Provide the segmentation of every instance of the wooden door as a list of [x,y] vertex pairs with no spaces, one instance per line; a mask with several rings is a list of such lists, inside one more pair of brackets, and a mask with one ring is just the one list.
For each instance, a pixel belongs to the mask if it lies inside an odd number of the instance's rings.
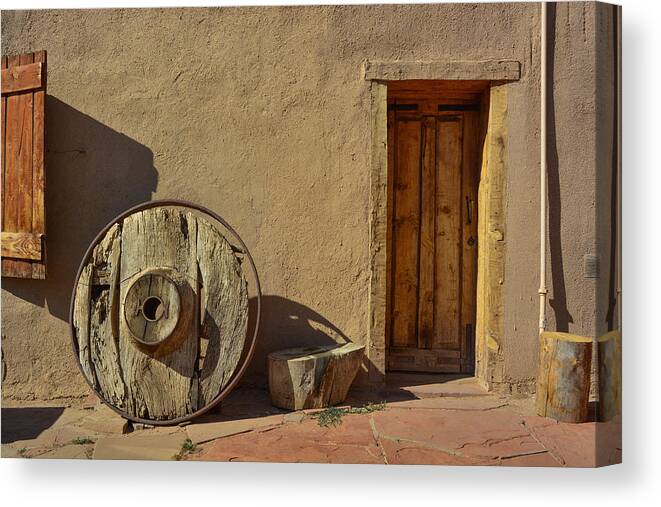
[[477,255],[477,192],[479,156],[479,105],[474,103],[462,104],[448,104],[438,100],[409,100],[389,100],[388,131],[391,174],[390,267],[389,285],[388,366],[390,370],[449,373],[473,372]]

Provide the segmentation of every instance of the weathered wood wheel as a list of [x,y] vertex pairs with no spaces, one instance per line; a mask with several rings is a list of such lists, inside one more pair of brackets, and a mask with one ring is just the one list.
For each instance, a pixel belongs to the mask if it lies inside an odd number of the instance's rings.
[[[252,357],[259,325],[261,294],[256,268],[247,248],[239,236],[220,216],[202,206],[182,201],[164,200],[145,203],[128,210],[109,223],[95,238],[82,259],[73,291],[70,313],[70,323],[73,346],[81,370],[88,383],[106,404],[128,419],[154,425],[177,424],[202,414],[222,400],[238,382]],[[242,265],[246,259],[256,302],[251,335],[249,339],[248,282]]]

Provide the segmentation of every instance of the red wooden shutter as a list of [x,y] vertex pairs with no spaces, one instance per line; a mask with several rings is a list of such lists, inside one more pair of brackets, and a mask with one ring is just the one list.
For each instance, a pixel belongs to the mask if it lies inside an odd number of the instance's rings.
[[46,50],[17,56],[2,56],[1,64],[2,112],[2,180],[1,184],[2,200],[2,276],[43,279],[46,275],[44,189],[44,114],[46,83]]

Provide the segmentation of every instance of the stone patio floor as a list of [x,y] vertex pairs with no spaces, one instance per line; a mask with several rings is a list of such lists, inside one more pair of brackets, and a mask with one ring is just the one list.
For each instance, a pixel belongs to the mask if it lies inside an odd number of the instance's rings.
[[[621,459],[620,419],[605,423],[566,424],[535,416],[532,397],[506,396],[484,392],[472,378],[403,374],[390,376],[387,389],[377,393],[353,389],[340,411],[307,411],[289,412],[272,407],[266,390],[248,387],[238,388],[216,409],[192,422],[172,427],[150,427],[125,421],[91,395],[86,401],[70,406],[19,406],[6,401],[2,408],[2,457],[37,458],[239,461],[270,462],[477,465],[516,466],[585,467],[618,463]],[[334,414],[336,425],[322,426],[325,417]]]

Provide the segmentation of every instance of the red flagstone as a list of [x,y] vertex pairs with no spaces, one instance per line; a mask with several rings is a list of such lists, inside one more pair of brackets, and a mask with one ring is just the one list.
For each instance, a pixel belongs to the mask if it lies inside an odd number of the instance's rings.
[[[484,392],[473,379],[457,379],[442,383],[427,376],[415,377],[416,382],[404,383],[412,377],[403,376],[385,392],[363,398],[368,393],[357,391],[349,398],[347,408],[388,400],[384,410],[354,414],[343,414],[339,426],[319,427],[318,411],[284,412],[271,406],[266,390],[244,388],[233,392],[217,411],[204,416],[182,428],[145,428],[130,434],[116,437],[93,437],[94,442],[75,448],[68,443],[83,430],[82,424],[89,421],[92,415],[102,423],[117,415],[97,406],[91,411],[72,408],[55,409],[56,415],[50,425],[33,416],[36,409],[3,411],[3,456],[30,457],[88,457],[94,446],[94,458],[137,459],[175,459],[175,455],[187,460],[277,462],[407,464],[572,467],[585,467],[621,462],[620,417],[608,423],[566,424],[535,416],[532,400],[511,398]],[[183,453],[184,443],[187,438],[200,445]]]

